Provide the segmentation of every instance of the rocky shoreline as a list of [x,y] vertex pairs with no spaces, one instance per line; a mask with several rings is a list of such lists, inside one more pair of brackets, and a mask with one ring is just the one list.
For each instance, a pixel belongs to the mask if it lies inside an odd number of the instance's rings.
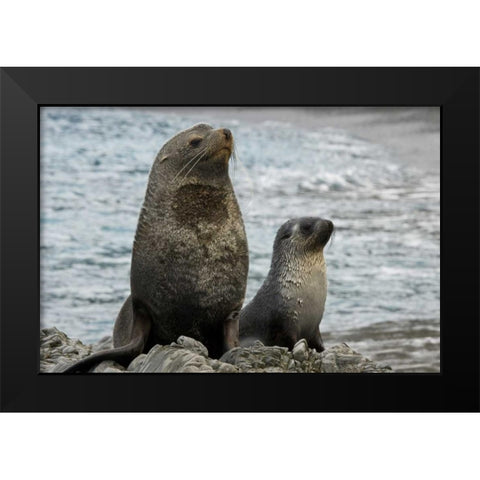
[[[92,373],[392,373],[392,369],[387,365],[373,362],[351,348],[345,343],[332,346],[321,353],[309,348],[305,340],[299,340],[291,352],[286,348],[274,346],[269,348],[258,341],[251,346],[235,348],[227,352],[218,360],[209,358],[207,349],[203,344],[189,337],[181,336],[175,342],[165,346],[156,345],[148,352],[138,356],[126,368],[113,361],[105,361],[93,368]],[[42,329],[40,333],[40,373],[61,373],[65,367],[97,351],[112,348],[112,337],[106,337],[96,344],[86,345],[77,339],[72,339],[54,327]]]

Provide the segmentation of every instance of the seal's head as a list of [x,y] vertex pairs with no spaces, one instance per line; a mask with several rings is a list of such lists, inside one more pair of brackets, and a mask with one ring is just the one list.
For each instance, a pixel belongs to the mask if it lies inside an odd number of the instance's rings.
[[288,255],[302,256],[323,253],[323,249],[328,242],[334,230],[334,224],[329,220],[316,217],[302,217],[300,218],[290,219],[281,226],[276,236],[274,244],[274,256],[278,253],[284,252]]
[[161,149],[157,156],[156,161],[162,171],[166,172],[178,182],[182,182],[188,178],[193,179],[203,179],[228,173],[228,163],[233,151],[233,136],[230,130],[226,128],[213,129],[210,125],[201,123],[179,133],[169,140]]

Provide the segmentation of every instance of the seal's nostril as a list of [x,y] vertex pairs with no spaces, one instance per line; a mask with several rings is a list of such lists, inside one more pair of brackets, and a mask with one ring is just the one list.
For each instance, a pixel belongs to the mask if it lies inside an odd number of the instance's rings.
[[227,140],[230,140],[232,138],[232,134],[230,130],[226,128],[225,129],[224,127],[223,132]]

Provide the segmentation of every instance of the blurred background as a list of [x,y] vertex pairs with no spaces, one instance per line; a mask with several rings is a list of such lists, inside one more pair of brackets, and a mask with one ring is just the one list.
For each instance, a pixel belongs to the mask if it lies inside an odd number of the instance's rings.
[[250,263],[246,303],[254,296],[268,272],[275,232],[289,218],[300,216],[319,216],[333,220],[337,233],[325,252],[328,268],[329,290],[321,330],[326,346],[344,341],[371,359],[389,364],[398,372],[440,372],[440,280],[440,175],[440,108],[360,107],[259,108],[247,107],[159,107],[137,108],[83,107],[41,107],[41,210],[41,327],[56,327],[88,344],[111,334],[116,315],[129,292],[129,271],[133,239],[149,173],[155,154],[172,135],[201,121],[233,130],[238,158],[230,164],[230,173],[244,218],[249,243]]

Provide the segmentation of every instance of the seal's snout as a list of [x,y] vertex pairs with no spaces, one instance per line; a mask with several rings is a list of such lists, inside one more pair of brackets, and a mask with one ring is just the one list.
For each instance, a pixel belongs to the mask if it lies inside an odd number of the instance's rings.
[[326,229],[331,233],[332,233],[334,229],[334,225],[332,221],[327,219],[327,220],[323,221],[325,222]]
[[212,143],[215,146],[213,147],[217,152],[221,152],[222,158],[224,158],[226,153],[228,153],[228,157],[226,159],[228,162],[228,158],[232,154],[233,148],[233,135],[230,129],[226,128],[220,128],[214,131],[214,135]]
[[315,223],[316,225],[316,229],[330,232],[331,233],[334,229],[334,225],[332,221],[327,219],[319,218],[317,218]]
[[225,128],[223,130],[224,137],[225,135],[226,140],[231,140],[232,138],[232,133],[229,129]]
[[317,240],[322,247],[328,242],[334,230],[334,225],[332,221],[327,219],[323,219],[319,218],[316,223]]

